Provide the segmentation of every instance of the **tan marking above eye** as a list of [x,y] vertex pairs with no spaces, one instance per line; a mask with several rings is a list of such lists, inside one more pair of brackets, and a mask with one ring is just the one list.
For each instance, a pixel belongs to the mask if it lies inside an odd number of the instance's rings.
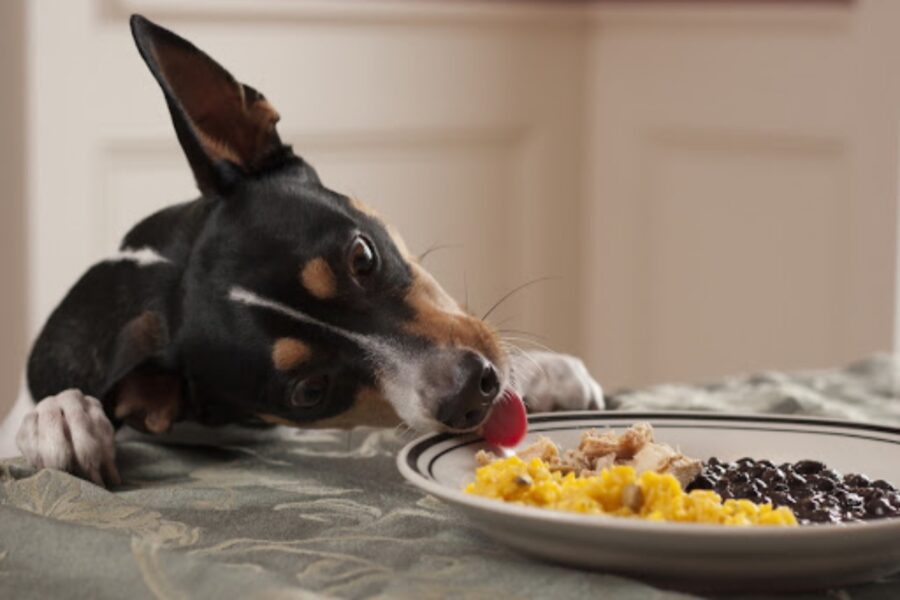
[[353,208],[378,222],[384,227],[392,241],[404,259],[411,260],[411,255],[405,242],[395,228],[384,220],[372,207],[355,197],[349,197],[350,204]]
[[307,428],[328,428],[347,429],[360,425],[379,427],[388,427],[397,425],[402,421],[390,404],[376,389],[367,386],[359,389],[355,396],[354,404],[346,411],[340,414],[320,420],[307,422],[295,422],[280,416],[260,413],[255,416],[268,423]]
[[310,260],[304,266],[301,271],[301,282],[304,287],[310,294],[319,299],[329,299],[335,296],[337,289],[337,283],[335,275],[325,258],[319,257]]
[[498,336],[490,325],[462,311],[457,303],[450,297],[430,274],[417,264],[411,263],[413,282],[406,296],[406,302],[416,313],[415,319],[407,325],[407,329],[416,335],[429,339],[442,346],[455,347],[466,347],[480,352],[487,358],[499,366],[506,359],[500,348]]
[[283,372],[294,370],[309,359],[312,355],[312,351],[308,345],[298,339],[292,338],[281,338],[275,341],[272,351],[272,361],[276,369]]
[[366,215],[379,221],[382,221],[381,217],[378,214],[372,207],[355,197],[349,197],[349,201],[352,207],[356,210]]

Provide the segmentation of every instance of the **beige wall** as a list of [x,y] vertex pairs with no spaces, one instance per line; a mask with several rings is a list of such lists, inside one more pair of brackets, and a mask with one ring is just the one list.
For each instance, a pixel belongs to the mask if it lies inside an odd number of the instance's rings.
[[2,187],[0,194],[0,279],[3,289],[0,299],[0,335],[2,339],[0,346],[0,420],[12,404],[18,391],[24,362],[26,326],[25,228],[25,185],[26,181],[25,148],[25,35],[24,0],[4,0],[0,5],[0,124],[0,180]]
[[607,388],[673,381],[701,381],[736,372],[834,367],[893,347],[898,145],[897,128],[900,118],[900,1],[862,0],[851,3],[601,3],[593,14],[588,53],[587,161],[583,239],[587,303],[580,319],[585,357]]

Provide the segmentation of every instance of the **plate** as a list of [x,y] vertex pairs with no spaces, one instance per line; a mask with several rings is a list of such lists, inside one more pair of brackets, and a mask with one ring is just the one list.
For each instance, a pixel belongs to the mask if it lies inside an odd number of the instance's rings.
[[[697,590],[783,591],[817,589],[868,581],[900,570],[900,518],[842,525],[820,524],[792,527],[736,527],[682,523],[661,523],[614,517],[590,516],[512,504],[462,493],[462,488],[474,479],[475,453],[483,449],[499,452],[478,437],[434,433],[412,441],[397,455],[398,468],[407,480],[458,509],[479,529],[497,540],[534,557],[568,565],[643,578],[663,586]],[[781,463],[814,458],[843,473],[860,473],[900,484],[900,428],[832,420],[778,416],[657,412],[571,412],[530,416],[529,432],[519,449],[546,435],[563,448],[577,447],[581,433],[590,427],[624,429],[642,421],[654,426],[656,440],[677,447],[686,455],[706,460],[712,456],[731,461],[747,456]]]

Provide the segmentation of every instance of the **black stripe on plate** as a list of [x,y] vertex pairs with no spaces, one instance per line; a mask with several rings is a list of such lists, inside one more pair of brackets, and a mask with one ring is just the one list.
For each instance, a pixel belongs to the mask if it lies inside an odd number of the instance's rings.
[[706,412],[672,414],[668,413],[640,412],[611,412],[600,414],[589,412],[570,412],[558,414],[550,413],[529,415],[529,423],[536,423],[567,421],[588,419],[613,420],[652,419],[657,420],[685,420],[736,421],[749,422],[780,423],[825,426],[881,432],[900,436],[900,428],[875,424],[803,417],[764,415],[735,415]]
[[[529,416],[529,424],[535,424],[580,421],[588,419],[598,421],[627,421],[634,422],[642,420],[665,421],[678,420],[759,423],[771,423],[795,425],[809,425],[883,433],[900,436],[900,429],[892,427],[873,424],[798,417],[732,415],[717,413],[690,413],[674,414],[647,412],[610,413],[600,414],[592,412],[569,412],[559,414],[549,413]],[[442,433],[424,440],[411,449],[407,456],[407,465],[415,472],[424,475],[417,467],[418,459],[424,452],[438,444],[457,436],[456,434]],[[466,441],[443,451],[429,461],[428,476],[433,479],[432,468],[435,460],[450,450],[483,441],[469,436]],[[891,443],[898,443],[880,438],[828,432],[828,434],[843,437],[854,437]],[[782,429],[783,432],[811,433],[804,430]],[[561,427],[552,429],[543,429],[540,431],[556,431],[566,429]],[[772,428],[742,428],[756,430],[775,430]]]
[[[654,426],[654,429],[676,429],[680,428],[703,429],[756,431],[773,431],[787,433],[809,434],[861,439],[896,445],[900,445],[900,441],[863,435],[837,432],[828,432],[800,429],[765,427],[733,426],[691,425],[663,425]],[[480,438],[456,444],[441,451],[430,460],[427,467],[427,476],[434,480],[433,466],[442,456],[459,448],[483,442]],[[564,431],[570,429],[565,427],[551,428],[536,430],[536,433],[541,433],[555,431]],[[421,474],[421,470],[415,469]]]

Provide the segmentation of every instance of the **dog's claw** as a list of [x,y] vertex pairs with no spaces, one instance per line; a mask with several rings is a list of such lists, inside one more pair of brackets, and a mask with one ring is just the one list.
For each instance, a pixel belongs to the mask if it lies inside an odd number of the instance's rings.
[[514,357],[513,368],[516,383],[529,410],[533,412],[545,412],[557,410],[599,410],[605,407],[603,392],[601,387],[590,374],[582,360],[569,355],[547,352],[530,352],[524,355]]
[[115,486],[121,484],[121,480],[115,464],[114,430],[101,405],[97,399],[73,389],[44,399],[25,417],[16,437],[17,446],[29,463],[37,468],[49,468],[69,472],[89,480],[100,486]]

